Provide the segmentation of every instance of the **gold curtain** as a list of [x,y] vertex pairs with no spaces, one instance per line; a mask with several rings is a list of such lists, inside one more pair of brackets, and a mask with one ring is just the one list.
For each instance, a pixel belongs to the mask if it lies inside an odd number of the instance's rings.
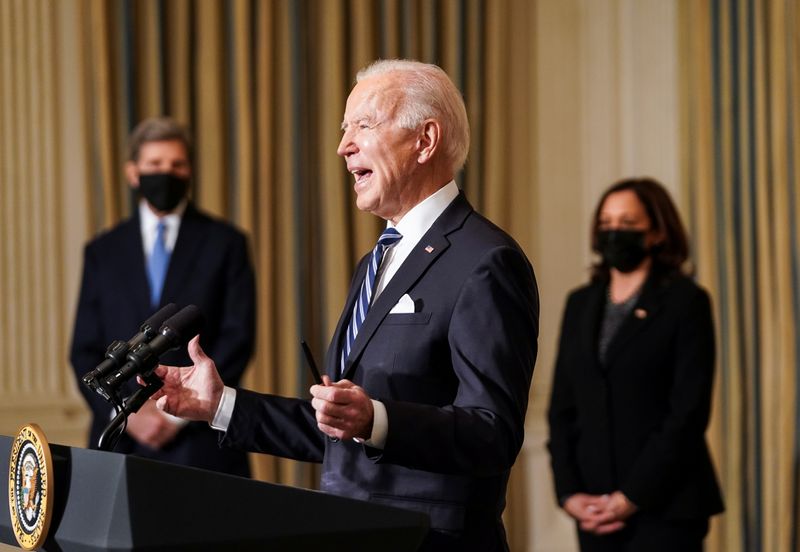
[[[72,150],[59,148],[63,138],[61,121],[72,121],[60,102],[75,91],[59,89],[60,74],[67,69],[61,62],[62,30],[56,7],[52,3],[40,1],[2,0],[0,4],[0,174],[0,338],[0,415],[3,434],[17,430],[19,417],[28,417],[47,408],[50,414],[46,421],[55,421],[66,433],[85,430],[86,415],[76,405],[76,394],[70,373],[64,369],[65,347],[70,332],[62,317],[69,303],[63,281],[72,264],[63,246],[64,205],[73,201],[60,184],[75,175],[64,175],[64,156]],[[80,159],[76,159],[75,174],[80,173]]]
[[[378,236],[382,221],[355,209],[351,178],[336,153],[345,101],[357,70],[378,57],[408,57],[441,64],[464,93],[472,126],[472,147],[467,167],[458,180],[475,206],[513,234],[533,259],[533,131],[533,3],[523,0],[263,0],[135,0],[0,0],[0,165],[2,213],[0,331],[21,320],[19,334],[1,354],[4,365],[52,365],[58,378],[17,370],[0,372],[0,391],[32,388],[24,377],[54,387],[44,400],[68,394],[74,416],[77,399],[66,358],[80,267],[80,247],[85,241],[129,215],[134,207],[122,174],[127,136],[135,123],[148,116],[169,115],[190,126],[195,140],[194,198],[200,208],[236,223],[250,235],[257,276],[258,304],[257,352],[244,384],[250,388],[292,396],[307,396],[309,379],[299,353],[299,340],[304,337],[321,360],[341,310],[353,267]],[[317,483],[316,467],[260,455],[253,460],[258,478],[313,488]],[[516,550],[523,547],[527,510],[520,489],[509,492],[509,537]],[[46,359],[33,345],[42,329],[52,343]],[[48,317],[47,304],[57,305]]]
[[788,0],[690,0],[682,3],[685,116],[686,195],[699,278],[714,294],[719,341],[719,371],[711,436],[726,494],[727,511],[713,532],[711,549],[729,552],[797,550],[800,519],[798,477],[800,445],[798,398],[800,351],[800,190],[797,167],[800,154],[800,5]]

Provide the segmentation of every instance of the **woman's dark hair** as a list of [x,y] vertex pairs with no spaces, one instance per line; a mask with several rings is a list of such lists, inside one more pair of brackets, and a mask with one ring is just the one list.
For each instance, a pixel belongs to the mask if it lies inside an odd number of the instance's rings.
[[[653,248],[652,256],[653,262],[652,270],[668,277],[684,273],[683,266],[689,256],[689,247],[686,233],[677,210],[664,186],[654,179],[648,178],[632,178],[619,181],[606,190],[599,201],[594,214],[591,231],[591,246],[593,252],[600,254],[598,235],[600,213],[605,200],[613,193],[629,190],[634,192],[646,211],[653,230],[663,234],[663,241]],[[601,260],[590,267],[592,281],[609,279],[609,267]]]

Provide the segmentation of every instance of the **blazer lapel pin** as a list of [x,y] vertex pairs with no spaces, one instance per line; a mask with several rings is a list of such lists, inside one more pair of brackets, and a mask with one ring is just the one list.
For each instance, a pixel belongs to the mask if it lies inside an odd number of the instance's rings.
[[425,251],[428,253],[432,253],[434,251],[434,247],[430,245],[428,245],[425,247]]
[[641,320],[645,319],[648,315],[647,311],[645,309],[641,308],[636,308],[634,311],[634,316],[639,319]]

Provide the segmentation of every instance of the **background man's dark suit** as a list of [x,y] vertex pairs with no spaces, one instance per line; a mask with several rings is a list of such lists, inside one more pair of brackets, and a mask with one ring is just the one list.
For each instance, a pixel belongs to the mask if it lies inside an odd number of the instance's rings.
[[551,429],[549,445],[558,499],[580,492],[600,495],[620,489],[641,511],[627,521],[634,524],[639,516],[655,516],[664,519],[704,519],[724,509],[704,435],[709,421],[714,365],[714,334],[708,295],[688,278],[680,276],[665,282],[651,276],[634,308],[608,346],[606,365],[600,365],[597,356],[597,338],[606,298],[606,283],[597,281],[570,294],[564,316],[549,416]]
[[[236,405],[223,443],[308,461],[323,462],[321,486],[324,491],[426,512],[441,541],[430,541],[426,550],[490,551],[503,549],[505,541],[500,520],[509,472],[523,441],[524,420],[537,348],[538,322],[538,299],[533,271],[523,252],[511,238],[473,210],[462,194],[457,197],[436,221],[372,305],[351,352],[344,375],[386,406],[389,426],[384,450],[378,450],[350,441],[333,442],[318,430],[313,409],[307,400],[273,397],[238,389]],[[339,357],[343,333],[366,270],[367,255],[356,270],[342,315],[326,356],[325,370],[332,379],[339,379]],[[390,310],[406,292],[416,304],[415,313],[389,314]]]
[[[189,204],[185,210],[163,288],[161,305],[173,302],[180,307],[195,303],[206,318],[201,335],[203,346],[216,357],[220,373],[226,384],[237,385],[253,351],[255,299],[254,278],[244,235],[228,224],[211,218]],[[102,360],[108,343],[116,339],[127,340],[138,331],[139,325],[152,314],[138,214],[90,242],[85,249],[83,277],[71,351],[71,361],[78,379]],[[249,475],[246,453],[219,449],[217,434],[204,423],[192,422],[182,429],[173,441],[160,450],[153,450],[124,435],[115,450],[172,462],[242,475]],[[98,395],[79,385],[93,412],[89,446],[95,447],[103,429],[110,419],[112,407]],[[164,356],[162,361],[180,365],[191,364],[184,349]]]

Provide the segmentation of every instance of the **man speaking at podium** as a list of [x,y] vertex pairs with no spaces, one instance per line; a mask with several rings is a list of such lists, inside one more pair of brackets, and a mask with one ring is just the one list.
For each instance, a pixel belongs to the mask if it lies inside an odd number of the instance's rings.
[[[185,128],[169,118],[152,118],[141,122],[131,133],[125,173],[129,184],[141,198],[134,216],[93,240],[84,249],[84,269],[71,350],[71,361],[78,380],[102,361],[108,344],[135,334],[140,324],[163,305],[172,302],[182,306],[194,303],[207,316],[203,331],[204,343],[217,361],[223,380],[230,385],[237,385],[253,352],[255,317],[255,284],[244,235],[227,223],[213,219],[195,208],[189,199],[191,173],[191,141]],[[191,423],[166,415],[149,402],[128,419],[127,428],[115,450],[159,460],[246,476],[250,473],[246,453],[218,448],[216,433],[205,424]],[[79,383],[81,391],[92,409],[93,418],[90,434],[90,447],[97,447],[99,436],[112,417],[111,405]],[[184,353],[175,352],[166,362],[185,363],[189,360]]]
[[422,550],[487,552],[508,550],[501,518],[509,473],[523,442],[525,416],[537,347],[539,300],[532,268],[521,249],[509,236],[473,210],[452,179],[465,162],[470,140],[465,107],[459,91],[439,67],[406,61],[380,61],[361,71],[347,102],[338,152],[354,179],[357,207],[386,220],[386,227],[375,248],[357,266],[348,297],[326,356],[324,384],[311,386],[312,400],[278,397],[224,387],[209,356],[202,351],[197,337],[188,344],[193,366],[183,368],[160,366],[155,372],[166,384],[154,397],[160,410],[189,419],[202,420],[225,432],[220,441],[227,446],[322,463],[321,490],[422,512],[430,516],[431,528]]

